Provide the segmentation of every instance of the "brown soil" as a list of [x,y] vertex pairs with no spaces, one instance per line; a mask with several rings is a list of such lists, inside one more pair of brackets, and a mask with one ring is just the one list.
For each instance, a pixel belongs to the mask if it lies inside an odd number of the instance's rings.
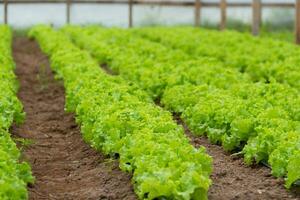
[[287,200],[285,199],[293,200],[300,199],[300,188],[295,188],[291,191],[286,190],[284,187],[284,180],[274,178],[271,174],[271,170],[266,167],[261,165],[247,166],[244,163],[242,157],[233,156],[229,153],[224,151],[221,146],[211,144],[207,138],[194,136],[183,121],[178,116],[174,116],[175,120],[184,127],[186,133],[195,147],[204,146],[207,150],[208,154],[212,156],[213,160],[213,172],[212,177],[213,185],[210,187],[208,197],[212,200],[239,200],[237,199],[246,200]]
[[24,148],[24,158],[30,162],[36,180],[35,184],[28,188],[30,193],[30,199],[85,199],[137,199],[132,186],[129,175],[119,170],[117,161],[110,160],[102,154],[91,149],[88,145],[84,143],[81,137],[80,131],[74,120],[74,115],[64,113],[64,90],[62,85],[55,81],[51,72],[47,58],[40,50],[36,43],[25,38],[15,38],[13,48],[13,53],[17,66],[16,73],[20,83],[19,97],[23,103],[25,111],[27,114],[25,123],[19,127],[13,127],[12,131],[15,137],[25,138],[31,140],[34,144]]

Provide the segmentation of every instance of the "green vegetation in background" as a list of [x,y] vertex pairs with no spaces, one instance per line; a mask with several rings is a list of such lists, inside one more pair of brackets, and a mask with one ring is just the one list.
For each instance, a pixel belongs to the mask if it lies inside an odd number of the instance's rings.
[[[280,40],[294,43],[294,14],[293,9],[284,9],[280,8],[280,9],[273,8],[271,11],[271,16],[263,22],[260,32],[261,37],[277,39]],[[235,30],[241,32],[246,32],[251,33],[251,24],[247,23],[235,18],[229,17],[227,19],[226,29],[231,30]],[[147,15],[143,18],[145,18],[139,27],[154,27],[167,26],[166,23],[157,21],[158,16],[151,15]],[[211,29],[219,30],[219,26],[218,23],[211,22],[211,21],[203,16],[205,20],[201,23],[201,27]],[[193,23],[187,23],[185,24],[177,24],[177,26],[193,26]]]
[[266,38],[270,38],[274,39],[288,42],[293,43],[295,43],[295,35],[293,31],[286,30],[270,32],[271,31],[266,31],[262,30],[260,34],[260,37]]
[[16,37],[23,37],[27,36],[28,32],[30,28],[21,28],[23,29],[18,28],[13,30],[13,35]]
[[[283,25],[282,26],[278,25],[274,26],[275,25],[271,22],[263,22],[265,23],[261,25],[259,37],[268,38],[294,43],[295,39],[294,32],[293,28],[290,28],[290,26],[287,27]],[[227,21],[226,28],[228,30],[233,30],[244,33],[251,33],[251,25],[248,24],[236,19],[229,18]],[[216,24],[211,23],[207,21],[200,26],[204,28],[215,30],[219,30],[219,26]]]

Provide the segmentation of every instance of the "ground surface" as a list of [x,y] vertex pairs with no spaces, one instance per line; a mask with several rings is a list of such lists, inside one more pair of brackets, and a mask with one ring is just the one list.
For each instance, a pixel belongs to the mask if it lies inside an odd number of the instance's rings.
[[15,137],[20,137],[29,139],[34,143],[24,150],[24,159],[29,160],[36,180],[35,184],[29,188],[30,194],[30,199],[62,199],[66,200],[73,199],[129,199],[127,200],[136,199],[130,180],[130,176],[118,169],[118,162],[109,160],[100,153],[93,150],[86,144],[82,141],[79,128],[76,126],[73,115],[64,113],[64,92],[62,84],[55,81],[49,67],[47,57],[42,54],[36,43],[25,38],[15,38],[13,48],[14,59],[17,65],[16,73],[20,83],[19,97],[23,104],[27,114],[25,123],[19,127],[14,127],[12,131]]
[[[30,162],[37,182],[29,188],[30,194],[30,199],[117,199],[136,199],[132,186],[129,175],[119,170],[117,161],[111,161],[100,153],[93,150],[81,140],[80,129],[76,126],[73,115],[64,113],[64,92],[62,84],[54,80],[46,56],[42,54],[36,43],[25,38],[15,38],[13,51],[17,69],[16,73],[20,83],[20,89],[19,96],[25,108],[27,114],[25,123],[19,127],[13,127],[12,131],[15,137],[20,137],[29,139],[34,143],[28,147],[24,148],[24,158]],[[223,151],[222,147],[210,144],[207,139],[193,136],[185,126],[186,133],[190,138],[193,145],[197,147],[201,145],[206,146],[208,153],[214,158],[214,171],[212,176],[213,184],[209,191],[209,199],[215,200],[244,199],[300,199],[299,191],[288,192],[283,186],[283,180],[272,177],[268,168],[262,166],[248,167],[244,165],[241,158],[233,157]],[[177,118],[179,124],[183,123]]]

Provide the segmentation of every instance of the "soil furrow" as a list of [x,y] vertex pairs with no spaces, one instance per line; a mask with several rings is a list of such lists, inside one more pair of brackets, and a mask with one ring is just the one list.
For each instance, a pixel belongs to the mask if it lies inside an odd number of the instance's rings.
[[82,139],[79,127],[75,124],[74,115],[64,113],[64,90],[62,84],[54,80],[54,77],[50,69],[47,57],[43,55],[36,43],[25,38],[14,38],[13,51],[14,58],[17,66],[16,73],[20,83],[19,97],[23,104],[27,116],[24,124],[18,127],[14,126],[12,129],[13,136],[28,139],[29,146],[24,147],[24,158],[30,162],[36,180],[35,184],[29,187],[30,199],[62,199],[66,200],[71,199],[136,199],[130,179],[130,175],[123,172],[118,168],[118,162],[110,159],[90,148]]

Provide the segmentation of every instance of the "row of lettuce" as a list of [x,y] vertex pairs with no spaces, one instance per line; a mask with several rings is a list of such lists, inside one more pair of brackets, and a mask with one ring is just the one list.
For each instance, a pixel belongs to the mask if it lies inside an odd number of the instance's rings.
[[114,77],[107,74],[99,68],[98,62],[93,59],[88,52],[80,49],[73,44],[66,35],[47,26],[36,26],[30,32],[30,36],[36,39],[45,53],[49,56],[52,69],[56,72],[56,76],[63,80],[66,91],[66,107],[67,111],[76,113],[76,120],[80,125],[84,140],[93,147],[114,157],[118,157],[120,162],[120,168],[133,174],[132,180],[136,193],[140,199],[207,199],[207,192],[211,183],[210,176],[212,169],[212,159],[206,153],[204,148],[195,149],[184,135],[183,128],[175,123],[170,113],[155,105],[149,95],[138,88],[135,84],[129,83],[120,77]]
[[15,66],[12,57],[11,51],[12,33],[9,27],[2,25],[0,27],[0,100],[0,199],[6,200],[20,200],[28,198],[27,188],[27,184],[33,182],[33,178],[31,174],[31,170],[29,166],[26,162],[20,162],[20,152],[10,135],[9,129],[15,121],[18,124],[22,122],[25,116],[21,102],[18,99],[16,94],[18,89],[18,84],[16,80],[14,72]]
[[278,82],[288,84],[300,90],[299,56],[300,50],[298,47],[292,44],[277,40],[267,39],[268,38],[262,39],[253,37],[249,34],[232,31],[226,31],[222,32],[222,35],[217,31],[189,28],[177,28],[171,29],[160,27],[156,28],[147,28],[136,30],[136,33],[153,41],[159,42],[173,49],[180,49],[192,56],[194,58],[202,57],[215,58],[224,64],[224,66],[238,69],[239,71],[248,73],[253,81],[258,81],[269,82],[275,79]]
[[[278,177],[287,176],[286,186],[290,188],[293,183],[300,178],[300,114],[300,103],[299,90],[287,84],[271,79],[258,82],[254,81],[250,73],[243,73],[237,67],[225,67],[231,63],[224,62],[224,58],[213,55],[207,56],[195,55],[191,52],[195,45],[186,50],[180,44],[184,45],[189,40],[193,41],[194,33],[198,38],[199,34],[193,29],[171,29],[164,32],[169,33],[175,32],[182,36],[186,34],[186,39],[179,40],[179,48],[174,49],[143,38],[145,34],[151,37],[156,37],[157,32],[152,29],[131,31],[113,28],[109,29],[97,27],[88,27],[84,28],[68,26],[60,30],[73,40],[79,47],[87,50],[102,64],[110,67],[115,73],[120,74],[123,78],[136,84],[150,95],[154,101],[160,100],[161,104],[170,111],[179,113],[192,131],[198,135],[207,135],[211,142],[222,145],[227,151],[239,151],[244,154],[245,162],[250,164],[254,161],[267,163],[271,166],[273,175]],[[239,38],[240,43],[251,43],[254,39],[250,37]],[[227,42],[216,45],[216,53],[222,49],[222,45],[227,46]],[[203,40],[213,40],[209,34]],[[167,41],[172,39],[167,36],[160,36]],[[241,54],[241,58],[236,55],[238,59],[246,60]],[[228,57],[232,56],[227,49]],[[199,44],[198,49],[204,48]],[[235,63],[238,67],[242,63]],[[217,46],[221,46],[218,51]],[[276,57],[272,59],[280,59]]]

